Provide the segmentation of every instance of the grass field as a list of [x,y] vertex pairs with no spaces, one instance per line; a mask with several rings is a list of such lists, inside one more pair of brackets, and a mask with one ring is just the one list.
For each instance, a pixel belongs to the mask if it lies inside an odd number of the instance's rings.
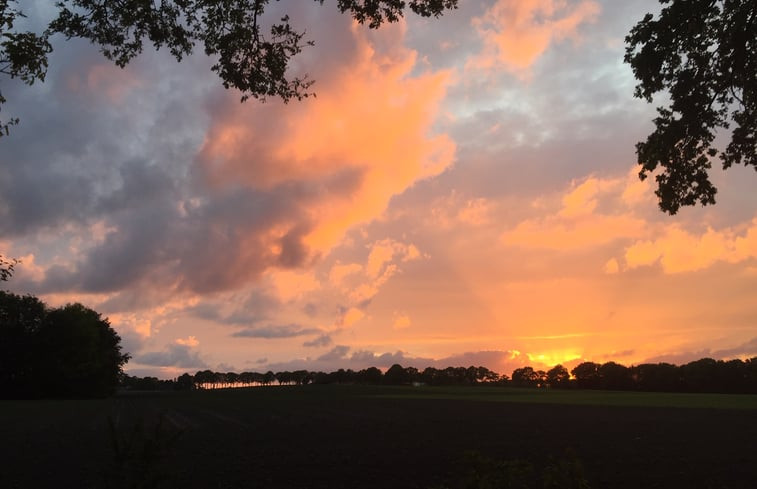
[[[330,386],[279,387],[179,393],[133,393],[106,400],[34,401],[4,401],[0,403],[0,488],[65,487],[290,488],[412,488],[453,487],[466,470],[466,454],[472,451],[495,460],[525,460],[539,468],[571,451],[581,462],[591,488],[757,488],[757,396],[565,391],[493,388]],[[116,428],[115,434],[109,433],[109,419]]]

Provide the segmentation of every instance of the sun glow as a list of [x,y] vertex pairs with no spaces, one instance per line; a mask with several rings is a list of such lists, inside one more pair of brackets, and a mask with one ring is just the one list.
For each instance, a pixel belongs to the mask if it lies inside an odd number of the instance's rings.
[[525,353],[529,361],[542,364],[550,367],[555,365],[568,363],[582,358],[581,354],[574,350],[560,350],[556,351],[551,351],[540,353]]

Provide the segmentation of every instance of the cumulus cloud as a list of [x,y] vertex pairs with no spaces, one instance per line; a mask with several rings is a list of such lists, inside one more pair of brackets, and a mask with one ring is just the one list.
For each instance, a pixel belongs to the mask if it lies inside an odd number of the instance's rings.
[[[113,74],[91,50],[84,56],[69,55],[83,66],[75,72],[51,72],[49,79],[61,100],[28,126],[36,134],[58,134],[40,144],[33,143],[31,134],[19,130],[2,162],[4,176],[0,178],[0,231],[5,236],[30,236],[43,230],[61,231],[54,253],[35,253],[36,270],[28,275],[29,289],[39,292],[120,293],[131,289],[145,291],[140,300],[184,294],[206,295],[248,287],[268,274],[281,302],[291,301],[320,286],[313,277],[300,273],[333,248],[350,228],[380,216],[391,198],[421,180],[438,174],[451,165],[456,146],[448,136],[433,129],[451,75],[447,71],[418,70],[416,52],[404,46],[404,26],[395,25],[374,34],[351,24],[331,9],[317,9],[325,22],[313,22],[324,31],[325,44],[334,48],[323,63],[310,59],[319,82],[318,98],[290,105],[274,101],[266,104],[238,104],[238,95],[207,88],[209,77],[196,75],[202,63],[191,59],[169,74],[161,68],[155,75],[138,63],[129,67],[115,87]],[[104,91],[96,112],[77,114],[81,92]],[[95,240],[80,240],[94,221],[102,224],[104,231]],[[172,83],[188,85],[179,95]],[[165,61],[159,54],[144,63]],[[185,104],[187,96],[201,103]],[[140,103],[121,104],[126,98]]]
[[275,191],[298,203],[300,212],[295,222],[282,222],[279,226],[283,231],[296,224],[303,231],[298,237],[299,245],[312,252],[329,250],[351,225],[377,217],[385,208],[392,196],[403,191],[418,180],[438,174],[451,164],[454,148],[451,139],[442,134],[432,135],[431,130],[450,75],[445,72],[411,73],[416,63],[416,53],[402,46],[402,26],[395,26],[381,33],[383,37],[382,52],[377,51],[361,29],[353,28],[354,58],[333,72],[315,100],[287,106],[271,104],[250,110],[234,105],[226,105],[213,112],[212,126],[198,158],[206,179],[218,188],[228,185],[242,185],[261,191]]

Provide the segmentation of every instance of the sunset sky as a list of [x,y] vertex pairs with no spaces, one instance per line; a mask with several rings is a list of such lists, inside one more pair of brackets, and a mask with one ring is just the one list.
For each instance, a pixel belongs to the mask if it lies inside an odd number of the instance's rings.
[[[170,377],[207,368],[224,371],[333,370],[340,368],[481,365],[509,375],[515,367],[614,361],[628,365],[646,361],[685,362],[703,357],[739,358],[757,356],[757,173],[742,167],[712,173],[719,190],[717,206],[685,208],[672,217],[659,211],[652,182],[638,180],[634,144],[653,130],[654,106],[633,98],[634,77],[623,59],[625,34],[646,13],[658,10],[657,0],[460,0],[460,8],[434,21],[413,16],[374,32],[355,24],[328,0],[320,8],[317,2],[272,2],[270,15],[286,13],[317,44],[296,58],[294,69],[315,79],[316,98],[300,102],[239,102],[239,93],[225,89],[209,69],[214,60],[199,54],[176,64],[170,54],[149,49],[123,71],[85,42],[57,40],[46,80],[31,87],[2,79],[3,117],[18,116],[22,122],[0,141],[0,254],[22,259],[12,280],[2,285],[14,292],[37,294],[52,306],[78,301],[106,315],[133,357],[126,368],[131,374]],[[48,18],[49,1],[23,2],[31,24]]]

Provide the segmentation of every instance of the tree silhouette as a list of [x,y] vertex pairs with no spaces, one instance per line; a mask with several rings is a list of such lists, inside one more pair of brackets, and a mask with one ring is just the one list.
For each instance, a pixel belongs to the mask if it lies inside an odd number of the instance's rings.
[[33,295],[20,296],[6,292],[0,291],[0,397],[33,397],[40,391],[36,381],[42,374],[38,354],[38,333],[45,319],[46,309],[45,304]]
[[631,368],[631,377],[634,381],[636,386],[639,390],[654,391],[675,391],[681,389],[681,375],[677,366],[669,363],[659,363],[657,364],[642,364]]
[[194,387],[194,380],[193,376],[187,373],[184,373],[176,379],[176,390],[192,390]]
[[121,353],[120,338],[110,325],[99,313],[80,304],[71,304],[50,311],[39,332],[41,351],[44,363],[54,375],[46,377],[46,382],[42,382],[45,394],[101,397],[113,394],[124,366],[130,355]]
[[601,389],[618,390],[622,390],[629,389],[632,384],[631,376],[628,367],[622,365],[615,362],[608,362],[601,365],[597,370],[599,377],[599,385]]
[[378,368],[374,367],[369,367],[358,372],[357,378],[360,383],[369,384],[380,384],[382,381],[383,374]]
[[577,386],[580,388],[594,389],[600,387],[599,364],[592,362],[583,362],[571,370],[571,373],[576,380]]
[[541,386],[546,382],[547,374],[541,370],[537,371],[529,366],[516,369],[512,372],[511,380],[514,385],[524,387],[536,387]]
[[385,372],[383,377],[384,383],[391,385],[397,385],[408,384],[410,381],[410,376],[405,368],[398,364],[394,364]]
[[[625,61],[630,64],[638,81],[634,95],[652,102],[655,95],[663,91],[670,104],[657,109],[658,117],[654,119],[655,131],[635,147],[641,168],[639,175],[642,179],[660,169],[656,176],[659,205],[664,212],[675,214],[681,206],[715,204],[716,189],[708,177],[713,157],[718,156],[724,169],[738,163],[757,168],[757,3],[753,1],[707,0],[659,0],[666,5],[657,18],[649,13],[634,27],[626,38]],[[713,145],[718,129],[731,130],[731,140],[723,151]]]
[[120,338],[100,314],[80,304],[70,304],[60,308],[48,309],[43,302],[32,296],[22,296],[0,291],[0,396],[9,397],[101,397],[113,394],[122,374],[122,367],[129,360],[129,355],[121,352]]
[[[48,65],[48,54],[53,51],[49,40],[56,32],[70,38],[83,38],[99,46],[102,54],[120,67],[124,67],[143,50],[145,44],[152,44],[156,49],[165,48],[179,61],[193,52],[195,45],[201,45],[205,54],[217,60],[210,69],[219,75],[224,87],[239,89],[243,101],[251,97],[264,100],[268,97],[278,97],[286,102],[292,99],[300,100],[313,95],[311,88],[313,81],[306,75],[291,75],[290,60],[314,42],[305,38],[305,32],[294,29],[287,14],[275,21],[264,15],[270,0],[165,0],[158,2],[127,0],[116,2],[105,0],[62,0],[56,3],[57,16],[43,33],[15,30],[16,19],[24,15],[16,6],[18,0],[0,0],[0,73],[30,84],[37,80],[44,80]],[[439,17],[445,10],[457,8],[457,0],[338,0],[336,8],[371,28],[377,28],[386,22],[395,22],[402,18],[406,9],[425,17]],[[17,118],[0,124],[0,128],[7,135],[9,125],[17,124]],[[0,93],[0,105],[5,102]]]
[[567,369],[563,365],[558,364],[546,372],[546,381],[549,386],[556,388],[567,387],[570,379],[570,375]]

